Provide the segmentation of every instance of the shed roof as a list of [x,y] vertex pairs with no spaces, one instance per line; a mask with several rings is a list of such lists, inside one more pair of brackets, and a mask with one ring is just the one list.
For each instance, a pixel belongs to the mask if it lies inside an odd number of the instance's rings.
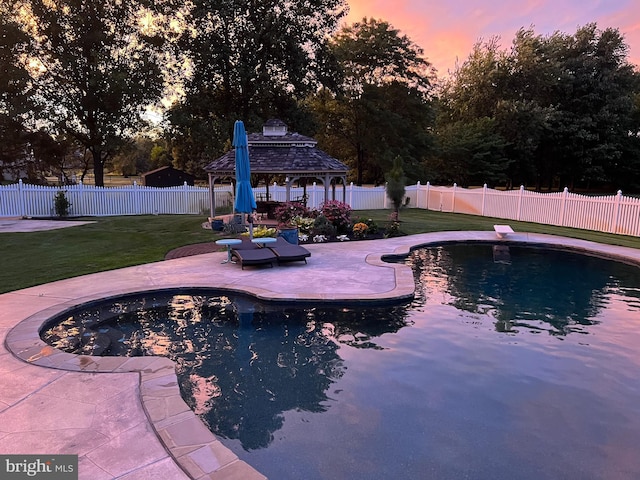
[[152,170],[151,170],[141,174],[142,177],[150,176],[163,172],[173,172],[178,173],[184,176],[195,178],[194,176],[188,173],[181,170],[177,169],[172,166],[163,166]]

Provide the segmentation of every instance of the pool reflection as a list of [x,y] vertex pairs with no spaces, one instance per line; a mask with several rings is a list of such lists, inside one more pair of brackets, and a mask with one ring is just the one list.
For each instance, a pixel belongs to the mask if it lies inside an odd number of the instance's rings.
[[175,361],[183,398],[217,436],[239,440],[246,451],[267,447],[273,439],[273,433],[281,428],[287,411],[322,412],[329,408],[330,399],[327,393],[331,385],[344,374],[346,368],[339,353],[342,344],[361,349],[382,349],[374,339],[386,333],[394,333],[408,324],[406,305],[377,307],[275,305],[258,302],[243,296],[176,295],[165,298],[160,294],[144,299],[134,298],[72,314],[42,333],[43,339],[58,348],[74,353],[112,355],[164,355]]
[[424,248],[413,251],[405,262],[413,267],[419,298],[427,305],[450,305],[460,310],[494,318],[495,329],[500,332],[514,334],[523,331],[561,336],[571,333],[587,333],[587,327],[598,323],[598,314],[608,302],[609,295],[620,287],[620,277],[637,274],[637,268],[593,257],[565,252],[527,247],[510,247],[508,252],[503,249],[498,252],[490,245],[449,245],[444,247]]
[[[181,388],[187,401],[197,411],[213,432],[225,438],[238,439],[246,451],[266,447],[273,441],[273,434],[283,426],[285,411],[322,412],[329,408],[330,400],[328,393],[330,386],[344,374],[346,368],[339,352],[341,343],[360,348],[381,348],[375,342],[375,337],[385,333],[394,332],[406,325],[404,309],[400,307],[388,307],[351,309],[336,307],[303,307],[269,308],[255,303],[248,309],[246,300],[237,304],[246,311],[238,311],[238,324],[229,324],[207,335],[210,348],[197,354],[192,366],[186,358],[180,359]],[[203,383],[215,389],[220,395],[210,395],[200,387]]]

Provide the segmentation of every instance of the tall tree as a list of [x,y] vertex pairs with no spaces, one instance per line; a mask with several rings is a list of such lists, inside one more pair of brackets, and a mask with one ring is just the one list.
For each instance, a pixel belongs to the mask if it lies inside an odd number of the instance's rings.
[[472,120],[482,117],[492,117],[495,113],[498,103],[504,94],[505,81],[508,77],[505,54],[500,48],[500,37],[492,37],[487,41],[480,40],[473,47],[472,51],[462,65],[455,70],[451,78],[444,82],[440,95],[440,120],[446,122],[452,122]]
[[159,18],[154,14],[164,3],[145,0],[122,1],[118,0],[93,1],[77,0],[60,0],[53,2],[46,0],[1,0],[14,4],[11,14],[13,19],[21,24],[23,33],[31,39],[22,59],[35,88],[42,112],[39,121],[47,125],[52,134],[62,134],[72,137],[92,154],[96,185],[103,185],[105,164],[143,124],[144,107],[158,100],[163,92],[163,78],[160,65],[160,51],[163,41],[160,28],[149,27]]
[[11,17],[12,7],[3,1],[0,5],[0,142],[0,181],[4,177],[15,179],[20,177],[27,171],[28,147],[28,136],[30,113],[34,108],[31,98],[31,93],[28,70],[20,62],[20,58],[27,44],[28,38],[21,29],[20,24]]
[[309,101],[319,128],[317,137],[321,146],[331,153],[345,161],[356,170],[356,183],[384,181],[384,173],[392,167],[393,159],[400,156],[407,166],[413,180],[419,178],[420,165],[431,145],[430,127],[433,121],[433,110],[430,97],[434,72],[428,61],[423,58],[423,51],[406,36],[402,35],[387,22],[366,18],[359,22],[344,27],[330,40],[327,51],[337,73],[332,77],[333,83]]
[[241,117],[249,129],[260,129],[264,120],[277,117],[300,130],[301,110],[298,102],[316,88],[325,38],[336,29],[347,8],[345,0],[297,0],[239,1],[194,0],[185,20],[192,27],[185,30],[179,45],[192,72],[184,87],[185,95],[169,112],[170,132],[172,143],[177,153],[176,161],[193,169],[223,152],[227,141],[232,134],[234,121]]

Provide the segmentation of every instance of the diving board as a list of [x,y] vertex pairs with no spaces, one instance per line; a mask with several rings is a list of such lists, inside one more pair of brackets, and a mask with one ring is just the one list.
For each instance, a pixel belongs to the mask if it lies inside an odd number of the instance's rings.
[[508,235],[506,234],[514,233],[513,229],[508,225],[494,225],[494,229],[499,239],[500,238],[504,238]]

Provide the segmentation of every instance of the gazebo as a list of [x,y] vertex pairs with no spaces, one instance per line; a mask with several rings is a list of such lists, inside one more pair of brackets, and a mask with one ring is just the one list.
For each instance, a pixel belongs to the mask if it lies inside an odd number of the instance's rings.
[[[349,167],[316,147],[318,142],[312,138],[289,132],[286,124],[280,120],[272,119],[264,123],[262,133],[248,133],[248,143],[251,174],[264,177],[268,196],[269,179],[274,176],[285,176],[286,200],[290,201],[291,186],[301,179],[312,178],[320,181],[324,186],[324,200],[330,200],[330,190],[335,201],[335,186],[338,180],[342,180],[343,190],[342,201],[346,200],[346,178]],[[208,174],[211,197],[211,216],[215,216],[215,182],[227,178],[235,179],[235,151],[232,150],[208,164],[204,169]]]

